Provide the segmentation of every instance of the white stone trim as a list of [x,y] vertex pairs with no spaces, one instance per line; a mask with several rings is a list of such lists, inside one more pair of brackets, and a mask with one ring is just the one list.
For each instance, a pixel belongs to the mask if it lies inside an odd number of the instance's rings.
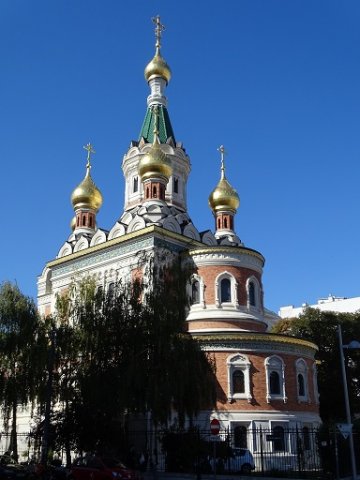
[[[250,372],[251,364],[247,356],[241,353],[237,353],[237,354],[229,356],[227,359],[228,383],[228,398],[229,402],[236,399],[246,399],[250,403],[252,399],[250,388]],[[244,375],[244,393],[234,393],[232,379],[233,373],[238,370],[241,370]]]
[[[276,355],[271,356],[266,358],[264,362],[266,377],[266,400],[268,404],[273,400],[277,400],[281,399],[285,404],[287,401],[286,391],[285,384],[285,365],[283,360],[280,356]],[[270,376],[271,372],[275,372],[279,375],[280,389],[280,394],[275,394],[271,393],[270,388]]]
[[[224,271],[218,275],[215,279],[215,304],[217,308],[223,308],[228,306],[238,308],[239,306],[238,300],[237,289],[238,285],[235,278],[232,274],[227,271]],[[231,288],[231,302],[221,302],[221,281],[224,279],[229,279]]]

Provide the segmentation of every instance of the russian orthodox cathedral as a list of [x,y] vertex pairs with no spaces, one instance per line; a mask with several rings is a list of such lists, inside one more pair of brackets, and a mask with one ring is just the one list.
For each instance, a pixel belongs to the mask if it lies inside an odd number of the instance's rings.
[[61,247],[56,258],[47,263],[38,281],[38,305],[41,314],[48,315],[54,310],[56,295],[67,289],[75,275],[92,275],[98,286],[109,292],[120,279],[129,279],[137,265],[136,253],[140,250],[150,252],[163,247],[176,254],[187,254],[195,267],[189,287],[191,302],[186,321],[186,329],[214,359],[216,365],[217,387],[217,405],[215,410],[202,412],[195,421],[203,429],[208,429],[212,418],[218,418],[222,430],[234,433],[234,439],[246,436],[247,431],[261,428],[275,432],[279,435],[288,428],[313,429],[320,424],[315,355],[317,348],[312,342],[268,332],[278,317],[264,307],[262,278],[264,258],[261,253],[244,245],[236,233],[235,220],[240,203],[239,196],[226,175],[224,146],[219,148],[219,180],[209,196],[209,204],[214,216],[214,231],[199,232],[187,211],[187,182],[190,171],[190,159],[183,146],[175,137],[167,107],[166,89],[171,77],[171,70],[161,54],[161,37],[162,27],[159,17],[155,18],[155,55],[145,68],[145,77],[150,89],[145,117],[138,140],[132,142],[121,163],[125,182],[124,211],[109,231],[97,225],[97,214],[102,204],[102,194],[93,181],[91,170],[92,146],[86,144],[87,160],[85,177],[72,193],[71,199],[75,214],[70,235]]

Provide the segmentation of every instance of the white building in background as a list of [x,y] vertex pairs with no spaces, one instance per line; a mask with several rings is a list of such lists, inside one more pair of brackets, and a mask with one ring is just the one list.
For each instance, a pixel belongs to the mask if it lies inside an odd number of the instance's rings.
[[297,317],[305,311],[305,309],[309,307],[318,309],[322,311],[328,311],[344,313],[354,313],[360,310],[360,297],[354,297],[350,298],[344,297],[337,297],[330,294],[328,297],[319,299],[316,304],[310,305],[305,303],[300,307],[294,307],[293,305],[280,307],[280,309],[278,313],[281,318],[292,318]]

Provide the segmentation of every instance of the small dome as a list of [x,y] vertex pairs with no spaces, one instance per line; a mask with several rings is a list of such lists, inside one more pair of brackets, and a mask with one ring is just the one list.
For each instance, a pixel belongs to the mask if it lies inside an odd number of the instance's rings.
[[212,192],[209,197],[209,203],[210,207],[214,212],[223,211],[229,210],[235,213],[238,208],[240,204],[239,196],[235,189],[230,185],[225,176],[222,176],[217,186]]
[[74,216],[71,221],[70,224],[71,230],[74,231],[76,226],[76,216]]
[[142,157],[139,163],[138,169],[142,182],[150,178],[155,178],[159,177],[164,178],[167,182],[172,173],[172,167],[170,161],[167,156],[162,150],[157,136],[155,136],[154,142],[149,152]]
[[171,72],[170,68],[166,62],[161,55],[157,52],[153,58],[148,64],[145,69],[144,74],[145,78],[147,82],[156,77],[160,77],[166,80],[167,84],[170,80],[171,76]]
[[103,200],[102,195],[100,191],[96,186],[91,177],[90,172],[90,167],[88,164],[86,175],[82,182],[76,187],[71,196],[71,200],[74,210],[81,208],[88,208],[96,211],[96,212],[100,209]]

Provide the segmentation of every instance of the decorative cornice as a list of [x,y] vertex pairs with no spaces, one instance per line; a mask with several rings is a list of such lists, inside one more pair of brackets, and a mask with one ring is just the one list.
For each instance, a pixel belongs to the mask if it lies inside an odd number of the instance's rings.
[[113,246],[133,240],[143,236],[149,236],[154,234],[161,238],[167,238],[175,240],[188,247],[190,245],[202,246],[205,244],[180,234],[155,226],[149,226],[149,227],[120,236],[102,243],[54,260],[47,262],[46,266],[50,268],[62,264],[75,260],[75,259],[101,251]]
[[[223,344],[237,342],[245,343],[270,344],[276,344],[286,346],[296,346],[312,350],[314,353],[318,351],[318,346],[309,341],[302,339],[290,336],[267,333],[256,333],[254,332],[250,333],[234,332],[232,333],[224,333],[220,334],[216,333],[212,334],[207,333],[205,334],[197,333],[192,335],[199,343],[214,344]],[[245,350],[246,346],[247,345],[243,345]]]
[[217,253],[246,254],[255,257],[261,261],[263,266],[265,262],[265,259],[261,253],[255,250],[246,247],[238,246],[226,246],[217,245],[199,249],[189,249],[189,256],[213,254]]

